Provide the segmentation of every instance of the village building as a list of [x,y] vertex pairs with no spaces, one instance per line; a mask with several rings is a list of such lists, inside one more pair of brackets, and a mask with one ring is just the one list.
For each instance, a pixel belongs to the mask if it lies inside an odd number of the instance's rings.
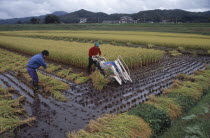
[[80,18],[80,22],[78,23],[86,23],[87,22],[87,18]]
[[131,17],[127,16],[124,16],[119,19],[121,20],[106,20],[101,23],[108,23],[112,24],[121,23],[138,23],[139,20],[135,20]]

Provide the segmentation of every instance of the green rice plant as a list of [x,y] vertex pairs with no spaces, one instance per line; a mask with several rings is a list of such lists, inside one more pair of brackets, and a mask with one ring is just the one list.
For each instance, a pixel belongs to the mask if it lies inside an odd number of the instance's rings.
[[22,101],[23,102],[25,99],[25,97],[23,96],[21,96],[17,99],[13,100],[3,99],[0,101],[0,105],[6,105],[12,107],[18,107]]
[[38,74],[40,77],[40,82],[41,86],[43,86],[44,91],[51,94],[52,97],[58,100],[63,101],[67,101],[66,97],[61,94],[61,91],[63,91],[69,88],[69,85],[65,83],[61,83],[60,81],[55,79],[56,78],[53,78],[43,75],[39,73]]
[[208,71],[210,68],[210,64],[208,64],[205,66]]
[[3,89],[1,85],[0,84],[0,93],[1,95],[5,95],[9,93],[4,89]]
[[19,118],[18,117],[14,118],[6,118],[0,117],[0,134],[1,134],[10,130],[17,127],[22,125],[25,124],[29,124],[29,125],[34,121],[37,119],[34,117],[29,118],[24,120],[22,120]]
[[0,95],[0,100],[9,98],[13,95],[11,94],[8,94],[4,95]]
[[166,114],[166,112],[157,108],[152,105],[148,104],[141,104],[134,108],[129,111],[128,114],[135,115],[140,117],[144,119],[151,127],[153,131],[153,136],[156,136],[165,130],[171,125],[171,121],[170,117]]
[[204,75],[197,75],[196,74],[195,79],[197,82],[202,88],[205,93],[208,89],[210,85],[210,79],[207,77],[202,76]]
[[166,112],[168,116],[171,116],[169,117],[173,120],[180,116],[182,112],[181,107],[176,103],[174,98],[169,98],[165,96],[163,96],[155,97],[154,95],[150,95],[149,101],[145,102],[145,104],[149,104],[152,105],[157,108]]
[[73,72],[72,69],[67,69],[69,70],[65,69],[63,69],[59,71],[58,70],[57,75],[58,77],[65,78],[69,75],[71,75],[69,74]]
[[182,52],[185,51],[184,47],[178,47],[177,50],[178,51]]
[[185,96],[189,96],[193,98],[195,100],[199,100],[203,94],[203,90],[201,86],[197,83],[188,81],[183,81],[185,82],[182,82],[178,89],[176,87],[175,90],[172,86],[172,88],[167,90],[167,93],[165,91],[165,94],[169,93],[175,93],[179,95]]
[[147,48],[153,48],[155,46],[152,44],[147,44]]
[[[0,116],[6,117],[10,117],[14,115],[13,114],[19,113],[19,114],[24,112],[24,109],[18,108],[14,108],[8,105],[3,104],[2,106],[2,104],[0,101],[1,108],[0,106],[1,113],[0,111]],[[5,107],[2,107],[3,105]]]
[[60,101],[67,102],[68,100],[65,96],[60,93],[60,91],[52,90],[50,92],[53,98],[55,98],[55,99]]
[[209,76],[210,78],[210,70],[208,69],[204,71],[200,70],[197,71],[197,75],[198,74],[204,75],[203,76],[208,78],[210,80]]
[[109,82],[109,80],[102,75],[99,71],[96,71],[92,73],[90,77],[93,83],[94,88],[98,90],[102,90]]
[[67,80],[72,81],[76,80],[76,79],[82,75],[79,74],[72,73],[67,76],[66,77]]
[[77,84],[81,84],[86,82],[91,78],[87,77],[79,77],[75,79],[77,80],[73,81]]
[[175,50],[171,50],[173,51],[169,51],[169,54],[172,56],[178,56],[182,55],[182,54]]
[[50,73],[52,73],[58,71],[62,69],[61,66],[62,65],[56,66],[52,64],[49,64],[47,67],[46,71]]
[[9,94],[9,89],[3,89],[1,86],[0,88],[0,123],[0,134],[1,134],[19,126],[24,124],[28,124],[34,121],[35,119],[34,117],[28,118],[27,118],[24,120],[19,118],[18,116],[19,114],[23,114],[25,110],[21,107],[21,101],[22,103],[25,98],[26,97],[21,96],[17,99],[13,100],[11,94]]
[[199,75],[204,74],[204,71],[202,70],[198,70],[193,73],[195,75]]
[[208,50],[207,53],[210,54],[210,50]]
[[186,112],[194,106],[196,105],[197,101],[198,100],[196,100],[190,96],[186,95],[181,95],[177,93],[172,93],[174,92],[170,93],[167,95],[167,97],[172,98],[174,98],[176,102],[177,103],[179,104],[183,112]]
[[189,81],[198,83],[200,85],[204,91],[205,92],[208,88],[210,84],[209,85],[210,79],[210,75],[207,75],[209,74],[205,72],[209,72],[210,73],[207,69],[206,71],[202,72],[204,71],[198,71],[194,72],[194,75],[190,75],[180,74],[177,76],[178,79],[184,81]]
[[152,131],[148,123],[147,123],[141,118],[131,115],[123,114],[119,114],[121,115],[104,115],[96,120],[97,121],[91,120],[84,130],[81,130],[77,132],[73,132],[69,134],[68,133],[68,138],[87,137],[125,137],[136,138],[134,137],[149,138],[151,135]]
[[3,67],[1,67],[0,72],[2,73],[10,70],[11,68],[7,66]]
[[[189,75],[181,74],[177,76],[178,79],[183,81],[176,81],[174,82],[172,87],[166,90],[164,90],[164,94],[171,98],[175,98],[177,103],[181,106],[183,111],[187,111],[196,104],[199,99],[200,99],[204,92],[208,90],[210,81],[209,76],[210,72],[207,70],[205,71],[198,71],[193,74],[195,75]],[[206,74],[206,76],[203,75]]]

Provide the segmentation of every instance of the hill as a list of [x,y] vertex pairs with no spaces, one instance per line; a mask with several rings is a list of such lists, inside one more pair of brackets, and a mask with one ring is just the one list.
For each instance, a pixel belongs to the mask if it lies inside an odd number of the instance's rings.
[[127,14],[113,14],[109,15],[105,13],[101,12],[98,12],[96,13],[82,9],[81,10],[67,14],[60,17],[63,22],[66,23],[78,23],[81,17],[82,18],[87,18],[87,22],[90,23],[100,23],[104,21],[105,20],[119,20],[121,16],[129,15]]
[[[44,19],[48,14],[47,15],[35,16],[20,18],[6,19],[5,20],[1,19],[0,20],[0,24],[17,24],[26,23],[30,23],[30,19],[34,17],[37,18],[39,18],[42,24],[44,21]],[[65,14],[67,14],[67,12],[63,11],[57,11],[52,13],[50,13],[57,16],[61,16]]]
[[157,9],[155,10],[141,11],[137,13],[133,14],[111,14],[109,15],[105,13],[100,12],[96,13],[88,11],[82,9],[78,11],[64,15],[60,17],[63,22],[66,23],[78,23],[80,18],[87,18],[87,22],[90,23],[100,23],[104,21],[105,20],[118,20],[123,16],[127,16],[134,17],[132,18],[140,21],[138,22],[187,22],[200,23],[204,23],[209,22],[210,18],[210,11],[202,12],[191,12],[178,9],[170,10],[163,10]]
[[178,9],[172,10],[160,10],[158,9],[156,10],[142,11],[132,15],[132,17],[139,19],[144,22],[150,21],[155,22],[160,22],[164,21],[171,22],[208,22],[208,18],[210,18],[210,14],[207,13],[209,12],[191,12]]
[[[124,16],[128,16],[133,17],[134,20],[138,20],[140,22],[173,22],[178,23],[176,22],[195,23],[205,23],[210,22],[210,11],[202,12],[191,12],[178,9],[168,10],[162,10],[158,9],[154,10],[141,11],[137,13],[131,14],[122,14],[118,13],[114,14],[108,14],[101,12],[93,12],[82,9],[81,10],[70,13],[68,13],[64,11],[58,11],[51,13],[53,14],[60,17],[61,21],[64,23],[79,23],[80,19],[81,18],[85,18],[87,19],[87,23],[101,23],[106,20],[112,21],[115,20],[120,20],[120,17]],[[0,20],[0,24],[8,24],[25,23],[29,23],[32,17],[27,17],[25,18],[17,18],[4,20]],[[46,15],[41,15],[43,16],[32,16],[40,19],[42,24]]]
[[57,16],[61,16],[69,13],[66,12],[64,11],[55,11],[57,12],[53,12],[52,14]]

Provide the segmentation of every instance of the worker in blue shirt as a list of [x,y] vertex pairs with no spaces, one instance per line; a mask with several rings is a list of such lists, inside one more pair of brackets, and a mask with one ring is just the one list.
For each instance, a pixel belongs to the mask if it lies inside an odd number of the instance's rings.
[[38,54],[33,56],[29,61],[27,65],[27,69],[28,73],[32,79],[34,88],[36,90],[40,89],[39,88],[38,82],[39,82],[38,76],[36,70],[37,69],[41,66],[43,66],[46,70],[47,65],[44,60],[45,57],[48,56],[49,56],[49,52],[47,50],[43,50],[42,52]]

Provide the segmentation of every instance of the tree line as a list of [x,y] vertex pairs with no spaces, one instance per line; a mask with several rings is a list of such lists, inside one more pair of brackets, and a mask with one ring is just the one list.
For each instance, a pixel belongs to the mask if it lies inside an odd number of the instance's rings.
[[[48,24],[52,24],[55,23],[56,24],[61,23],[60,17],[59,17],[55,15],[49,14],[51,15],[47,15],[44,19],[44,23]],[[30,23],[33,24],[40,24],[41,22],[42,21],[38,18],[33,17],[30,19]]]

